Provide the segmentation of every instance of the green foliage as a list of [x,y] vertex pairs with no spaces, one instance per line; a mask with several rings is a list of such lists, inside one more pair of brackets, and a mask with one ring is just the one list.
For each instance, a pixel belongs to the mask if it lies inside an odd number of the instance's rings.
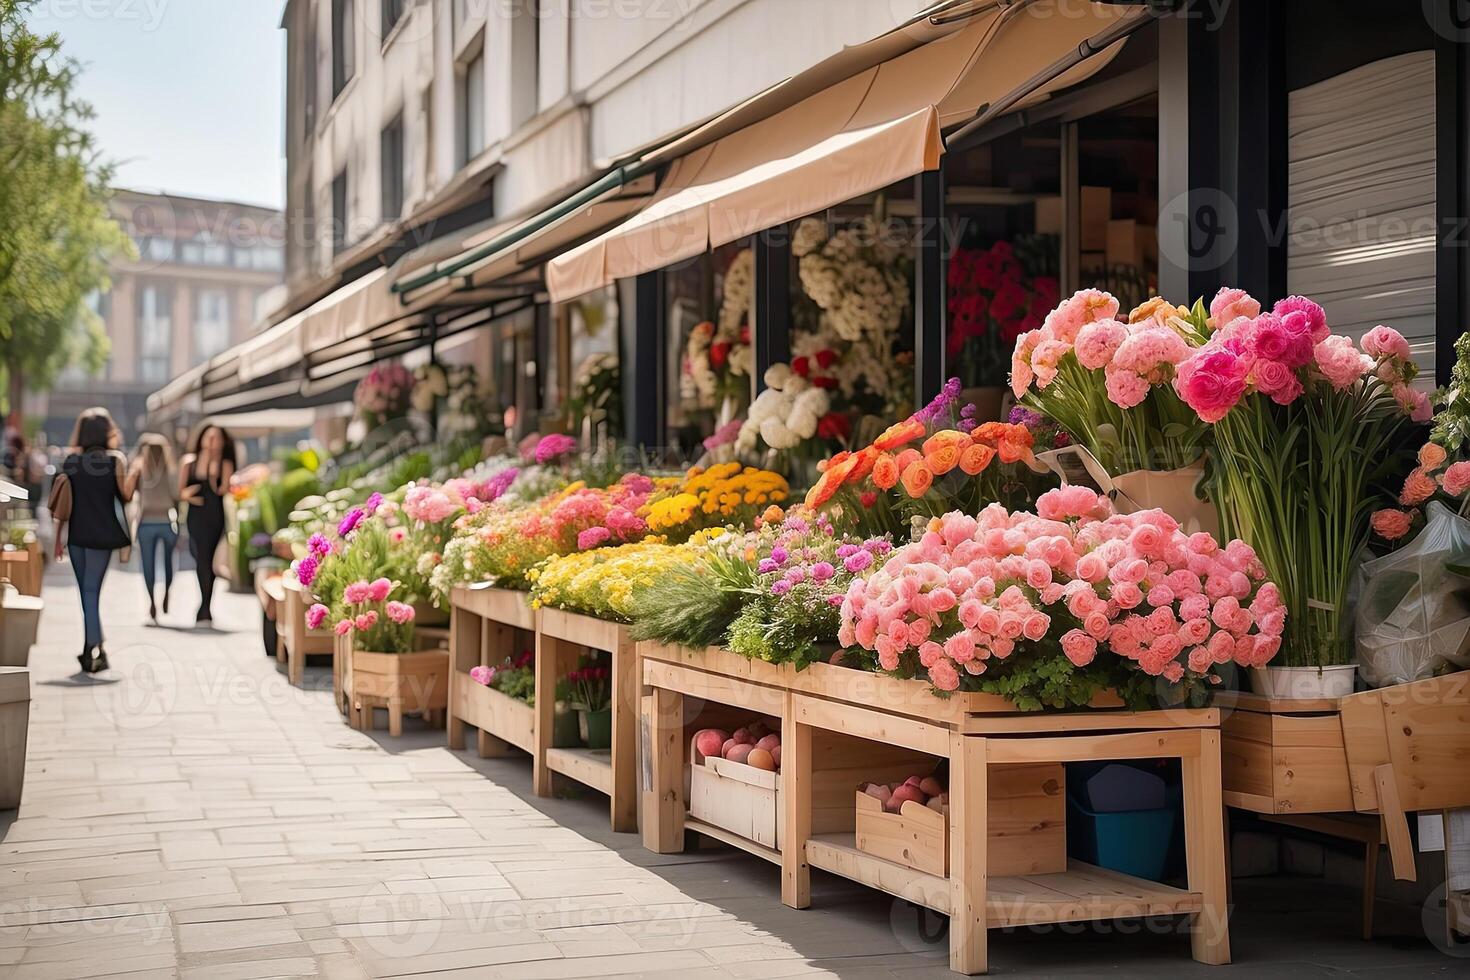
[[728,628],[728,645],[731,650],[750,658],[775,663],[793,663],[800,671],[815,662],[827,659],[829,650],[823,647],[835,638],[840,624],[840,615],[837,607],[829,605],[822,590],[809,581],[798,585],[782,598],[763,592],[756,595],[743,607]]
[[63,55],[58,34],[36,35],[25,22],[34,0],[0,0],[0,183],[0,364],[7,374],[9,402],[17,402],[26,384],[45,387],[67,365],[77,361],[95,370],[106,360],[107,342],[96,317],[84,305],[87,294],[107,287],[106,265],[113,255],[132,256],[132,244],[107,211],[111,168],[99,160],[87,128],[93,116],[91,108],[73,95],[79,65]]
[[1438,408],[1431,439],[1446,449],[1453,458],[1463,458],[1466,449],[1470,444],[1470,332],[1465,332],[1455,341],[1456,362],[1453,368],[1449,386],[1436,394]]
[[634,638],[701,648],[722,642],[727,630],[755,589],[755,567],[739,556],[712,550],[703,560],[686,567],[675,567],[653,585],[639,592],[632,600],[633,620],[631,631]]

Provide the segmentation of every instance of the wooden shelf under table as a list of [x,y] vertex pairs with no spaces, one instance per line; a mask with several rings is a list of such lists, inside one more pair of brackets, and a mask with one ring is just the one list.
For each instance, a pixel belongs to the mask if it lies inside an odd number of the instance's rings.
[[683,829],[696,832],[742,850],[779,866],[782,864],[782,855],[780,851],[765,846],[738,834],[686,814],[683,823]]
[[545,764],[551,770],[571,778],[580,783],[605,794],[611,796],[614,784],[614,777],[611,750],[580,747],[553,748],[545,749]]
[[[1071,860],[1065,873],[991,877],[986,882],[987,928],[1200,912],[1202,895]],[[944,914],[950,913],[950,879],[921,872],[858,850],[852,834],[816,835],[807,841],[806,856],[811,865]]]

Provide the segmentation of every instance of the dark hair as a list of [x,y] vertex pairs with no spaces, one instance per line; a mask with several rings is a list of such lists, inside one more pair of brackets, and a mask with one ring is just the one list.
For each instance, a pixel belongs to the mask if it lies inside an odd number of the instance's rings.
[[111,439],[118,431],[115,422],[106,408],[100,407],[93,407],[82,412],[79,416],[71,437],[71,446],[82,453],[94,449],[109,449]]
[[223,444],[221,454],[221,459],[237,466],[239,465],[238,452],[234,439],[224,427],[213,423],[209,423],[200,427],[190,444],[190,452],[197,459],[201,451],[204,437],[211,429],[217,430],[221,435]]

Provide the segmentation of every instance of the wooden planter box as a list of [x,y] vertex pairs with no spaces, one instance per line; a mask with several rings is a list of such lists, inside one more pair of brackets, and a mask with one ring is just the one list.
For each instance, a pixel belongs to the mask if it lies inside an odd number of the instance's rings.
[[8,578],[23,595],[40,597],[45,568],[44,554],[38,542],[29,542],[22,548],[0,551],[0,578]]
[[514,751],[535,752],[535,710],[529,705],[476,682],[468,674],[476,666],[497,666],[535,642],[536,611],[531,609],[525,593],[491,587],[460,587],[452,591],[448,637],[450,667],[448,676],[447,737],[450,748],[464,749],[466,725],[476,730],[476,750],[482,758],[506,756]]
[[1222,717],[1222,770],[1224,803],[1263,814],[1325,813],[1353,810],[1353,805],[1338,699],[1291,700],[1243,693],[1226,700],[1232,709]]
[[776,850],[780,845],[783,819],[779,773],[717,758],[704,758],[691,748],[690,785],[688,800],[689,817],[714,827],[720,828],[765,848]]
[[43,601],[39,596],[23,594],[0,585],[0,667],[27,667],[31,648],[36,640]]
[[30,699],[29,673],[27,669],[16,667],[0,667],[0,810],[16,809],[20,805],[24,783]]
[[282,599],[277,613],[278,661],[284,651],[289,683],[299,686],[302,682],[306,657],[316,655],[332,655],[334,651],[334,636],[328,629],[308,630],[306,623],[306,614],[313,601],[312,597],[288,568],[281,576],[280,587]]
[[346,676],[347,695],[350,705],[349,718],[355,728],[372,731],[374,710],[380,706],[388,710],[390,736],[402,735],[403,714],[421,714],[433,725],[447,706],[448,690],[449,654],[445,651],[431,650],[409,653],[388,653],[365,651],[352,648]]
[[[1115,699],[1099,698],[1096,709],[1059,713],[1021,712],[1005,699],[972,692],[939,699],[923,684],[818,663],[805,671],[754,661],[720,650],[688,650],[641,643],[645,750],[644,846],[664,853],[682,850],[687,829],[730,843],[782,866],[781,901],[796,909],[811,905],[810,868],[819,868],[949,916],[950,966],[967,975],[987,970],[989,929],[1164,915],[1187,915],[1192,954],[1201,963],[1230,962],[1220,776],[1219,710],[1212,708],[1132,712],[1113,708]],[[1063,764],[1141,758],[1179,759],[1183,777],[1188,884],[1179,889],[1066,859]],[[777,779],[777,846],[771,847],[711,822],[729,819],[734,804],[695,813],[683,780],[695,714],[708,704],[781,719],[782,768]],[[854,786],[863,781],[889,782],[932,769],[937,759],[948,760],[950,802],[943,859],[936,845],[880,854],[871,825],[865,824],[866,846],[858,846]]]

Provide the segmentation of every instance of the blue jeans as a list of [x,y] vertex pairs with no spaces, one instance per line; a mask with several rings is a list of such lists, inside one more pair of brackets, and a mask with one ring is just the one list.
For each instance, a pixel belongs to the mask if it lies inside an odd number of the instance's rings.
[[112,551],[87,548],[76,545],[68,545],[68,552],[79,587],[84,615],[85,645],[87,650],[93,650],[102,643],[102,629],[100,619],[100,595],[102,582],[112,555]]
[[174,571],[174,554],[179,535],[169,521],[145,521],[139,525],[136,537],[145,584],[151,600],[154,594],[155,576],[155,554],[157,546],[163,546],[162,562],[166,592],[171,587]]

